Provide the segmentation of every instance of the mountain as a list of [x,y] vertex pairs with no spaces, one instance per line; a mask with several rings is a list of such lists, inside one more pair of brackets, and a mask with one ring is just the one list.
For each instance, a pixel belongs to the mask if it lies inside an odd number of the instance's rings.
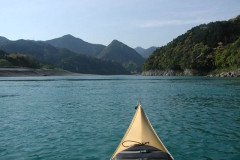
[[141,71],[141,65],[143,64],[144,60],[135,50],[120,42],[116,40],[115,40],[109,45],[107,47],[103,45],[97,44],[92,44],[84,41],[71,35],[66,35],[59,38],[57,38],[50,40],[45,41],[45,42],[54,46],[58,48],[65,48],[71,51],[76,53],[83,54],[102,59],[113,60],[116,62],[121,64],[130,71]]
[[147,49],[145,49],[141,47],[136,47],[135,49],[142,57],[147,59],[149,56],[151,54],[155,51],[157,47],[153,46]]
[[78,54],[70,51],[67,49],[61,48],[57,48],[47,43],[38,41],[24,40],[19,40],[15,41],[7,41],[0,43],[0,50],[2,50],[9,53],[14,53],[27,54],[35,57],[39,62],[56,66],[57,67],[66,70],[74,72],[92,74],[130,74],[130,72],[123,68],[120,64],[111,61],[96,59],[98,58],[93,58],[82,54]]
[[135,51],[139,53],[141,55],[145,50],[145,49],[139,46],[135,48]]
[[50,40],[45,41],[45,42],[50,44],[58,48],[65,48],[71,51],[76,53],[83,54],[91,56],[96,56],[101,53],[101,51],[106,47],[103,45],[97,44],[93,44],[86,42],[81,39],[75,37],[71,35],[64,35],[64,36]]
[[0,36],[0,44],[2,42],[9,41],[7,38]]
[[174,70],[183,71],[187,69],[191,69],[199,71],[205,74],[213,71],[228,70],[240,68],[240,15],[235,18],[227,21],[222,21],[212,22],[208,24],[204,24],[194,27],[178,37],[166,45],[156,49],[148,58],[145,62],[143,66],[143,71],[171,69]]
[[103,49],[103,50],[97,57],[101,59],[105,59],[112,60],[123,65],[125,68],[132,72],[140,72],[141,70],[141,65],[144,63],[145,59],[138,53],[133,49],[126,45],[121,42],[117,41],[118,40],[113,40],[108,46]]

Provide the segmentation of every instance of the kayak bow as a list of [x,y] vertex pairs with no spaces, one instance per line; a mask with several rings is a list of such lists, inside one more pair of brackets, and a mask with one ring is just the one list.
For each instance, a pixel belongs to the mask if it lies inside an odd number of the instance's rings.
[[131,123],[124,136],[116,150],[112,156],[110,160],[114,160],[135,159],[155,159],[160,159],[173,160],[173,158],[169,152],[159,138],[153,128],[145,113],[144,112],[140,103],[138,103],[137,109]]

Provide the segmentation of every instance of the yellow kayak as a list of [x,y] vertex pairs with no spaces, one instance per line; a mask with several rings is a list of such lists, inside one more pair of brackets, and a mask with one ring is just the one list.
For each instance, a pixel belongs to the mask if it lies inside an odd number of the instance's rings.
[[173,158],[169,152],[159,138],[153,128],[151,124],[143,110],[141,105],[139,101],[136,112],[129,127],[126,132],[124,136],[116,150],[112,156],[110,160],[126,160],[131,159],[140,160],[138,159],[144,160],[148,160],[152,159],[157,160],[159,159],[164,160],[173,160]]

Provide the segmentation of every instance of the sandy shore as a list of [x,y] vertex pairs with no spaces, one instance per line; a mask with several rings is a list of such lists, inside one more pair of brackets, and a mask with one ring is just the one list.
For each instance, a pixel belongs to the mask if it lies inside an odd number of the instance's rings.
[[65,70],[61,70],[45,69],[40,69],[22,68],[0,68],[0,77],[17,77],[34,76],[79,76],[92,75],[90,74],[83,74],[70,72]]

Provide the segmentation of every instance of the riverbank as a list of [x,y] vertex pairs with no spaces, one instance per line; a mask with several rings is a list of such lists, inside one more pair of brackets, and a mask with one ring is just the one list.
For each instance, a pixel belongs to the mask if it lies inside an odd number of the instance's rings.
[[45,69],[40,69],[24,68],[0,68],[0,77],[18,77],[35,76],[78,76],[89,75],[91,74],[87,74],[75,73],[64,70]]
[[144,76],[199,76],[216,77],[240,77],[240,67],[239,69],[231,71],[225,72],[223,72],[219,74],[208,74],[204,72],[192,69],[186,69],[183,71],[178,71],[170,69],[156,70],[143,71],[142,74]]
[[167,69],[164,69],[160,70],[155,70],[143,71],[142,74],[144,76],[203,76],[207,74],[205,73],[197,70],[191,69],[185,69],[184,71],[180,70]]
[[227,72],[223,72],[219,74],[210,74],[206,76],[208,77],[240,77],[240,67],[239,69]]

